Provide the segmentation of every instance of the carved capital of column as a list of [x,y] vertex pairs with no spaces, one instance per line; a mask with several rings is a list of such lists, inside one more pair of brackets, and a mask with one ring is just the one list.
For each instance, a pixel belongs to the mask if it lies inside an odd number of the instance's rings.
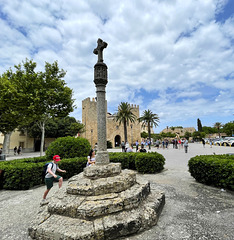
[[94,83],[97,85],[106,85],[108,82],[108,80],[107,67],[105,63],[103,63],[99,62],[95,64],[94,69]]

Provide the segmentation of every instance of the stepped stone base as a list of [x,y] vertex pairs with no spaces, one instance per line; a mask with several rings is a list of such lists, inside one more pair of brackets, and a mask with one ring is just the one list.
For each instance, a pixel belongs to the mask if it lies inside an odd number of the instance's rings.
[[[114,239],[143,231],[151,227],[156,224],[165,203],[165,195],[161,192],[150,191],[150,183],[139,176],[136,180],[136,175],[133,171],[127,170],[120,171],[116,176],[116,170],[120,166],[103,166],[103,169],[99,170],[99,174],[103,177],[103,172],[108,172],[105,178],[100,178],[94,177],[93,170],[89,167],[88,171],[92,176],[87,177],[85,172],[75,176],[70,179],[66,191],[57,191],[51,199],[50,203],[41,207],[32,227],[29,228],[29,234],[33,239],[48,240],[92,240]],[[109,173],[110,168],[114,171],[113,176]],[[102,166],[97,167],[102,168]]]

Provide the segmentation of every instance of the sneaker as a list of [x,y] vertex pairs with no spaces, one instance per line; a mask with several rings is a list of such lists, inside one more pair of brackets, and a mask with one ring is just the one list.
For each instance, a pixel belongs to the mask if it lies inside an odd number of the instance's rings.
[[41,203],[39,204],[42,206],[48,204],[50,202],[46,199],[42,199]]

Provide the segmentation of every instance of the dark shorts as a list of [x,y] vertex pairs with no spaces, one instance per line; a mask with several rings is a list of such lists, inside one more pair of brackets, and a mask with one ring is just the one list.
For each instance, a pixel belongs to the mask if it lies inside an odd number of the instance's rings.
[[56,178],[52,177],[50,178],[45,178],[45,183],[47,187],[47,189],[51,189],[53,186],[53,182],[58,182],[61,177],[62,176],[57,175],[57,177]]

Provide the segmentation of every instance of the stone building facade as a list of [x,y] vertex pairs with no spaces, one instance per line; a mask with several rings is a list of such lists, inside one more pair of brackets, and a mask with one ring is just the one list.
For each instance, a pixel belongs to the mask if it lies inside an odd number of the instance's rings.
[[[97,103],[94,97],[92,100],[88,97],[82,101],[82,122],[85,126],[85,132],[80,135],[88,140],[93,148],[97,142]],[[114,115],[111,115],[113,114],[107,112],[107,100],[106,102],[106,115],[107,137],[107,141],[111,142],[113,147],[118,146],[120,145],[121,141],[124,141],[124,129],[123,124],[119,125],[119,123],[114,120]],[[135,143],[137,139],[140,143],[141,140],[141,124],[137,121],[134,123],[130,123],[128,127],[127,125],[127,130],[128,136],[127,136],[129,144]],[[132,109],[133,108],[132,112],[136,115],[137,118],[139,118],[139,105],[131,105]]]
[[[20,145],[22,148],[22,152],[32,152],[39,151],[40,149],[40,140],[35,139],[28,136],[27,132],[23,132],[16,129],[16,130],[13,131],[10,138],[9,148],[9,152],[6,154],[11,154],[15,151],[13,150],[16,145],[17,149]],[[51,142],[55,140],[54,138],[46,138],[44,144],[45,149],[47,149]],[[0,148],[4,147],[3,146],[4,136],[4,134],[0,133]]]

